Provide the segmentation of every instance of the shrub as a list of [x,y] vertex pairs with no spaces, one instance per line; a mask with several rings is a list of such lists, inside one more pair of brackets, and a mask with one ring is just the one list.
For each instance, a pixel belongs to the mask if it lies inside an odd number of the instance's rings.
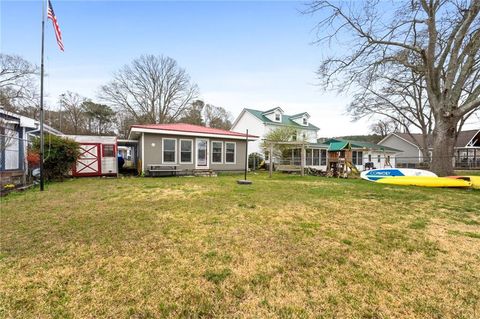
[[39,165],[40,161],[40,157],[39,153],[30,149],[29,148],[27,155],[27,160],[29,167],[36,167]]
[[258,153],[250,153],[248,159],[248,165],[251,170],[255,169],[255,170],[260,168],[260,164],[264,159],[262,154]]
[[[74,164],[79,156],[80,155],[79,144],[72,140],[52,135],[48,135],[45,137],[44,152],[44,175],[47,180],[62,179],[68,172]],[[32,151],[36,153],[40,153],[40,139],[38,138],[33,141]]]

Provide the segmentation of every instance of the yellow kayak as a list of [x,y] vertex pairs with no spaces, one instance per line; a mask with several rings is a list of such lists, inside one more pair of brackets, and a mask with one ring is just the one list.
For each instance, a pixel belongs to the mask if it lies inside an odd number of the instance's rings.
[[388,177],[380,179],[376,181],[378,183],[396,185],[412,186],[431,187],[472,187],[472,182],[463,179],[443,177],[417,176],[397,176],[395,177]]
[[465,181],[469,181],[472,185],[472,187],[476,189],[480,189],[480,176],[449,176],[449,178],[465,180]]

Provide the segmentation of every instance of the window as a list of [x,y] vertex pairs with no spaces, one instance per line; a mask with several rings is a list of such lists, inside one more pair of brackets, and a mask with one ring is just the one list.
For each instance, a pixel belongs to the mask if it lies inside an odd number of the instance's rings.
[[235,163],[236,144],[237,143],[231,142],[226,142],[225,145],[225,163]]
[[306,165],[309,166],[313,165],[313,150],[311,149],[306,149]]
[[180,162],[183,163],[192,163],[192,149],[193,141],[191,140],[180,140]]
[[327,151],[323,149],[321,151],[321,161],[320,165],[324,166],[325,165],[327,164]]
[[223,142],[215,141],[213,142],[212,143],[212,163],[222,163],[223,144]]
[[303,118],[303,125],[307,125],[308,123],[308,122],[307,118]]
[[313,164],[314,166],[318,166],[320,162],[320,150],[318,149],[313,149]]
[[105,144],[103,146],[103,157],[115,157],[115,146],[113,145],[107,144],[109,145]]
[[275,113],[275,121],[280,122],[281,120],[281,115],[279,113]]
[[381,161],[381,155],[377,155],[377,162],[380,163]]
[[176,161],[176,139],[168,139],[166,138],[162,140],[163,144],[163,156],[162,161],[165,163],[175,163]]
[[363,165],[363,152],[361,151],[352,151],[352,163],[355,165]]
[[358,151],[357,154],[357,165],[363,165],[363,151]]
[[372,162],[372,157],[370,153],[368,156],[368,162]]

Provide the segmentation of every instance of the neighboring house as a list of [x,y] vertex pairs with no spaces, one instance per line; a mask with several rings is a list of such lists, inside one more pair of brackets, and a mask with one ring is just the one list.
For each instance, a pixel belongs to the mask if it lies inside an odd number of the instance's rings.
[[352,163],[356,166],[358,170],[365,170],[365,163],[373,163],[374,167],[377,168],[396,167],[396,157],[400,150],[395,148],[368,142],[354,140],[336,139],[330,139],[322,143],[329,144],[336,142],[347,142],[350,144],[352,151]]
[[[368,142],[340,139],[329,139],[324,141],[319,139],[317,143],[310,143],[306,145],[305,154],[305,166],[325,171],[328,166],[328,155],[332,150],[332,145],[337,144],[347,145],[351,150],[352,156],[351,161],[356,167],[360,171],[365,169],[365,164],[368,162],[372,162],[375,168],[395,167],[396,163],[396,154],[401,151],[392,148]],[[301,156],[300,149],[292,149],[291,155],[283,159],[282,164],[301,166]],[[342,157],[342,154],[337,154],[341,157]]]
[[[27,151],[28,144],[31,142],[32,137],[39,135],[39,121],[34,119],[6,111],[0,107],[0,174],[1,184],[13,183],[20,184],[24,182],[28,172]],[[44,125],[44,132],[56,135],[61,135],[61,132],[47,125]]]
[[[421,134],[395,133],[391,133],[377,144],[401,150],[396,156],[396,161],[398,166],[415,167],[425,161],[420,148],[422,136]],[[470,130],[461,131],[458,136],[457,141],[455,145],[454,158],[453,157],[455,167],[462,168],[480,168],[480,129]],[[427,138],[430,155],[432,150],[432,136]]]
[[[224,171],[244,171],[246,152],[246,135],[242,133],[190,124],[177,123],[171,124],[131,125],[128,140],[137,140],[137,162],[139,173],[143,172],[147,175],[152,175],[163,172],[170,173],[190,174],[205,171],[219,172]],[[257,140],[257,136],[249,135],[249,141]]]
[[248,153],[264,153],[264,151],[261,147],[262,141],[270,131],[274,130],[279,127],[288,126],[297,129],[297,135],[291,139],[296,140],[305,140],[311,143],[316,143],[319,128],[316,126],[310,123],[310,115],[306,112],[299,113],[294,115],[286,115],[280,107],[278,107],[265,111],[256,110],[247,108],[243,109],[239,116],[237,117],[232,126],[233,131],[245,133],[248,128],[248,133],[261,137],[249,143]]

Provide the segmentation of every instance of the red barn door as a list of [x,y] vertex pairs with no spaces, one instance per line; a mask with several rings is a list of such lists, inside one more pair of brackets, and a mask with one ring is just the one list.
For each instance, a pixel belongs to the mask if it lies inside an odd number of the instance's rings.
[[100,144],[90,143],[81,143],[80,146],[80,156],[75,165],[73,171],[73,176],[102,176],[101,167],[101,159]]

